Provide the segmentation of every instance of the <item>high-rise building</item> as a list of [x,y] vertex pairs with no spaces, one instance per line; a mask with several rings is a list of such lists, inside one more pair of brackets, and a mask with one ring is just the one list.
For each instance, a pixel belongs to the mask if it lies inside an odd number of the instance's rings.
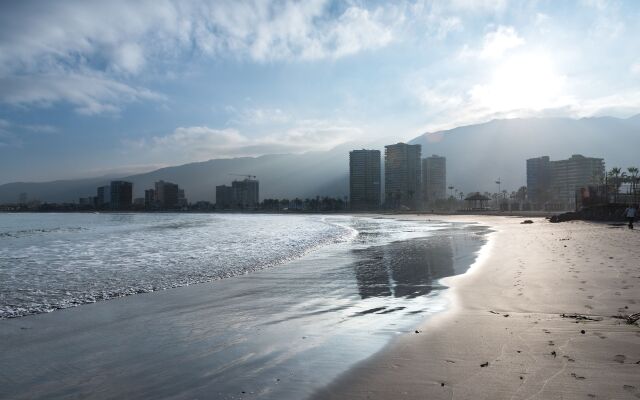
[[216,186],[216,208],[220,210],[232,208],[234,203],[233,194],[233,190],[231,186],[224,185]]
[[132,202],[133,193],[132,189],[133,185],[131,182],[123,181],[111,181],[110,186],[110,208],[114,210],[126,210],[131,208]]
[[349,153],[350,173],[350,195],[351,209],[356,210],[373,210],[379,208],[381,195],[381,155],[379,150],[366,150],[354,150]]
[[527,160],[527,188],[528,196],[536,208],[543,208],[546,204],[555,208],[570,209],[576,208],[575,198],[577,189],[601,183],[605,173],[604,159],[599,158],[585,157],[581,155],[572,155],[569,159],[552,161],[546,156]]
[[529,200],[535,209],[541,209],[550,199],[551,169],[549,156],[543,156],[541,157],[533,158],[526,160],[527,186],[527,195]]
[[111,187],[110,185],[107,185],[103,186],[97,187],[96,206],[98,208],[103,208],[107,206],[110,202],[111,200]]
[[178,199],[179,197],[179,185],[161,180],[155,183],[155,200],[157,204],[160,208],[167,209],[173,209],[178,207],[179,203]]
[[422,187],[423,191],[423,198],[425,202],[434,202],[438,200],[446,199],[446,158],[437,155],[433,155],[422,160],[422,173],[423,183]]
[[180,207],[184,207],[188,206],[188,202],[186,196],[185,198],[185,194],[184,189],[179,189],[178,192],[178,206]]
[[241,181],[233,181],[231,186],[223,185],[216,186],[216,209],[254,209],[258,207],[259,203],[259,181],[252,179],[245,179]]
[[598,158],[585,157],[581,155],[572,155],[569,159],[565,160],[551,161],[551,190],[557,202],[562,205],[567,209],[574,209],[576,204],[576,190],[591,185],[596,185],[602,182],[605,172],[604,159]]
[[421,182],[422,184],[421,163],[421,145],[411,145],[403,143],[397,143],[397,144],[385,146],[385,203],[387,207],[396,209],[403,208],[416,209],[419,201],[422,197]]
[[242,209],[254,209],[258,207],[259,203],[259,181],[252,179],[245,179],[241,181],[233,181],[232,184],[234,203],[238,207]]
[[155,194],[155,190],[153,189],[146,189],[145,191],[144,204],[146,208],[151,208],[156,206]]

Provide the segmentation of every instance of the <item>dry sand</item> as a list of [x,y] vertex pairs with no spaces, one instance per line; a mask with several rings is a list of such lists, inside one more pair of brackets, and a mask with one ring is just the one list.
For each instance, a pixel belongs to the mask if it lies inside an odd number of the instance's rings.
[[[506,399],[629,399],[640,398],[640,327],[615,317],[640,312],[640,231],[600,224],[581,222],[551,224],[538,217],[529,225],[519,224],[524,218],[484,217],[444,217],[464,221],[474,220],[492,226],[495,230],[485,251],[468,273],[444,281],[453,288],[448,293],[452,308],[426,322],[416,333],[399,338],[381,353],[362,363],[328,387],[317,393],[318,399]],[[575,314],[589,318],[568,316]]]

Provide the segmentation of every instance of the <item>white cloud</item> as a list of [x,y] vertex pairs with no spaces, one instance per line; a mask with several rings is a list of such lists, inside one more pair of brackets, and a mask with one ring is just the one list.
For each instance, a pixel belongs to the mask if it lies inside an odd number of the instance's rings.
[[604,0],[586,0],[582,2],[587,8],[592,10],[593,22],[588,33],[591,39],[597,39],[611,40],[616,39],[625,31],[626,26],[621,15],[620,7],[620,3],[616,1]]
[[139,73],[147,62],[147,57],[163,57],[191,51],[193,46],[203,54],[218,55],[229,53],[259,61],[284,59],[335,58],[387,45],[393,38],[393,25],[400,16],[392,6],[368,8],[351,5],[335,16],[326,0],[316,0],[303,2],[289,1],[269,2],[258,0],[253,1],[179,2],[165,0],[136,2],[114,1],[95,3],[61,1],[50,3],[6,7],[3,11],[0,46],[0,71],[14,70],[18,67],[36,69],[53,62],[80,63],[91,64],[91,60],[105,58],[109,67],[128,73]]
[[31,104],[46,106],[56,102],[64,101],[74,105],[77,112],[86,115],[93,115],[107,112],[116,113],[120,111],[120,104],[144,100],[151,100],[156,101],[163,100],[164,96],[146,89],[133,87],[107,78],[97,74],[62,73],[57,74],[5,77],[0,79],[0,101],[17,106],[23,106]]
[[138,45],[133,43],[125,43],[114,50],[113,59],[114,67],[116,70],[134,74],[139,72],[145,64],[145,59],[142,48]]
[[505,8],[507,4],[507,0],[451,0],[451,4],[452,8],[465,11],[488,11],[497,13],[502,12]]
[[[260,62],[334,59],[386,46],[394,39],[394,27],[403,17],[398,8],[392,5],[366,7],[349,3],[342,9],[334,7],[325,0],[298,1],[198,1],[182,2],[167,0],[130,2],[117,0],[97,3],[64,1],[41,3],[16,3],[0,9],[0,78],[11,93],[2,95],[2,99],[25,106],[31,104],[41,105],[64,101],[77,105],[77,111],[86,114],[118,111],[130,99],[147,100],[157,97],[149,91],[122,83],[124,78],[138,75],[148,70],[166,71],[165,66],[176,60],[183,62],[197,54],[212,57],[232,57]],[[27,93],[18,93],[16,86]],[[58,81],[62,73],[63,84]]]
[[440,130],[450,129],[460,126],[485,122],[493,119],[512,118],[545,117],[553,116],[578,118],[596,116],[608,116],[627,117],[634,114],[640,113],[640,91],[632,90],[621,93],[584,99],[580,99],[576,96],[566,93],[553,101],[538,108],[526,107],[518,103],[508,104],[500,99],[500,103],[493,104],[494,97],[491,92],[491,83],[476,85],[466,91],[462,90],[452,93],[446,91],[442,92],[432,89],[432,93],[424,94],[439,102],[437,107],[428,107],[429,102],[424,102],[429,123],[422,127],[422,131],[434,132]]
[[245,108],[238,110],[232,106],[227,106],[224,110],[233,115],[232,116],[229,122],[232,125],[241,125],[262,126],[276,124],[283,124],[289,122],[291,119],[291,115],[279,108]]
[[631,73],[636,75],[640,75],[640,61],[638,61],[631,65],[630,69]]
[[439,21],[438,26],[436,37],[438,39],[443,39],[447,37],[451,32],[455,32],[463,30],[463,25],[461,19],[458,17],[454,16],[452,17],[448,17],[444,18]]
[[584,117],[598,115],[626,116],[640,112],[640,91],[633,88],[622,90],[615,90],[615,94],[605,93],[600,94],[594,93],[588,94],[593,88],[593,82],[589,79],[580,80],[576,79],[571,80],[557,69],[550,54],[533,51],[511,55],[496,65],[488,75],[478,75],[461,80],[447,79],[433,83],[414,76],[408,84],[416,97],[425,107],[426,117],[430,121],[424,130],[433,131],[452,128],[458,126],[483,122],[491,119],[540,116],[557,116]]
[[525,43],[524,39],[519,36],[514,28],[510,26],[500,26],[494,31],[490,32],[485,35],[483,45],[479,54],[481,58],[498,58],[505,54],[508,51],[524,44]]
[[275,133],[257,138],[247,136],[234,129],[217,129],[204,126],[180,127],[167,135],[154,137],[149,140],[125,141],[124,145],[130,149],[144,150],[156,158],[166,156],[172,159],[195,160],[205,160],[216,158],[247,156],[257,156],[265,154],[284,153],[300,153],[310,151],[327,150],[358,137],[363,133],[360,129],[349,125],[334,124],[318,120],[304,120],[299,122],[293,127],[280,134]]

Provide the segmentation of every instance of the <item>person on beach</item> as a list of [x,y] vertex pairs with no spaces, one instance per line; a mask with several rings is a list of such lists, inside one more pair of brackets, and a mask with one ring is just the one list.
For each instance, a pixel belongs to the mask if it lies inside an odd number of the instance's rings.
[[635,205],[631,205],[625,209],[625,217],[626,217],[628,221],[628,225],[629,229],[633,229],[634,228],[633,223],[635,219],[637,211],[636,207]]

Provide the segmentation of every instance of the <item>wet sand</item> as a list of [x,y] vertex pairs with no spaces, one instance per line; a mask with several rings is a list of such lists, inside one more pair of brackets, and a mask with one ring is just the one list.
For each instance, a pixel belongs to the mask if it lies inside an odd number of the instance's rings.
[[[594,223],[578,222],[551,224],[538,217],[529,225],[520,224],[523,218],[486,217],[472,218],[495,229],[486,252],[467,274],[443,280],[453,288],[447,294],[453,307],[426,322],[413,333],[400,337],[383,351],[362,363],[316,394],[317,399],[592,399],[605,398],[640,399],[640,327],[617,317],[640,312],[640,231]],[[469,216],[448,216],[443,219],[471,221]],[[433,216],[414,218],[439,218]]]
[[477,226],[467,227],[463,224],[438,224],[439,230],[432,236],[424,237],[421,228],[430,229],[426,224],[360,219],[353,224],[360,233],[354,241],[328,245],[300,259],[275,267],[233,278],[147,294],[135,295],[64,310],[0,321],[0,399],[98,398],[103,399],[141,398],[288,399],[307,398],[354,365],[381,350],[395,337],[411,332],[415,326],[444,308],[440,278],[465,272],[484,242],[487,229]]

